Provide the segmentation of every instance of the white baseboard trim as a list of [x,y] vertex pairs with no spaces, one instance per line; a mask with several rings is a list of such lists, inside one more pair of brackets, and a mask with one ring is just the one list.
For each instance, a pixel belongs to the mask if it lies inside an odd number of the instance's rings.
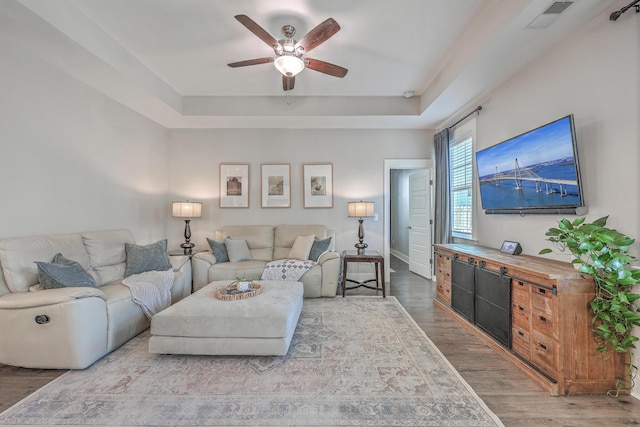
[[391,249],[390,251],[391,255],[395,256],[397,258],[407,264],[409,264],[409,257],[406,255],[394,249]]
[[640,400],[640,392],[633,392],[629,394],[631,395],[630,396],[634,397],[635,399]]

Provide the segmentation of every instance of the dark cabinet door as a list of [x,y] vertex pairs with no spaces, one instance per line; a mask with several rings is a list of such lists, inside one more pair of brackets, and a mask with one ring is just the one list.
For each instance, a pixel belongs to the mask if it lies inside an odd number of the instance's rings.
[[474,264],[460,261],[457,258],[452,261],[451,307],[471,322],[474,322],[474,308],[475,268]]
[[511,278],[479,267],[476,272],[475,283],[475,323],[500,342],[509,347],[511,346],[511,312],[510,308],[511,294]]

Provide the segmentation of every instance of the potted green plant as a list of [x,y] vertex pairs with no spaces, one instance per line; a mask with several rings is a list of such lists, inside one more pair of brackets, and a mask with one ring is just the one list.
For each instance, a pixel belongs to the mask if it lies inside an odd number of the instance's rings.
[[[593,312],[591,328],[596,345],[596,351],[609,358],[612,352],[627,353],[630,362],[635,343],[640,339],[632,334],[633,326],[640,326],[640,309],[637,304],[640,296],[633,292],[633,286],[640,282],[640,270],[632,268],[631,264],[636,258],[629,254],[629,247],[636,240],[607,226],[608,215],[589,223],[585,222],[585,217],[579,217],[572,221],[563,218],[558,223],[558,227],[550,228],[545,234],[554,245],[562,251],[570,251],[574,258],[572,262],[579,271],[593,277],[595,285],[595,296],[590,302],[590,307]],[[628,390],[635,376],[636,366],[629,362],[629,368],[625,377],[618,378],[616,389],[609,393],[617,396],[622,390]],[[545,254],[553,252],[549,248],[545,248],[538,253]]]

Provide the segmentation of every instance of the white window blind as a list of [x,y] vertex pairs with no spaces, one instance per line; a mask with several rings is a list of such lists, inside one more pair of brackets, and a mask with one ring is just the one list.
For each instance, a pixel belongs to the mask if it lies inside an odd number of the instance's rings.
[[450,146],[450,175],[451,195],[452,233],[466,237],[471,237],[472,233],[472,209],[473,205],[472,192],[473,162],[472,164],[472,138],[468,138],[461,141],[454,141]]

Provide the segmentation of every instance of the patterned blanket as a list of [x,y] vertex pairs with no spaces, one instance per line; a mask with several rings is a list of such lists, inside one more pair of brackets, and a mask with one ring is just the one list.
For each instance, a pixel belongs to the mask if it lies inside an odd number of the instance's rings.
[[297,281],[310,269],[317,264],[316,262],[309,260],[304,261],[295,259],[280,259],[282,260],[277,260],[267,263],[261,277],[261,280],[274,280]]
[[171,290],[174,279],[174,273],[172,269],[165,271],[151,271],[129,276],[121,282],[130,289],[133,301],[141,307],[147,317],[150,319],[158,312],[170,306],[171,302]]

